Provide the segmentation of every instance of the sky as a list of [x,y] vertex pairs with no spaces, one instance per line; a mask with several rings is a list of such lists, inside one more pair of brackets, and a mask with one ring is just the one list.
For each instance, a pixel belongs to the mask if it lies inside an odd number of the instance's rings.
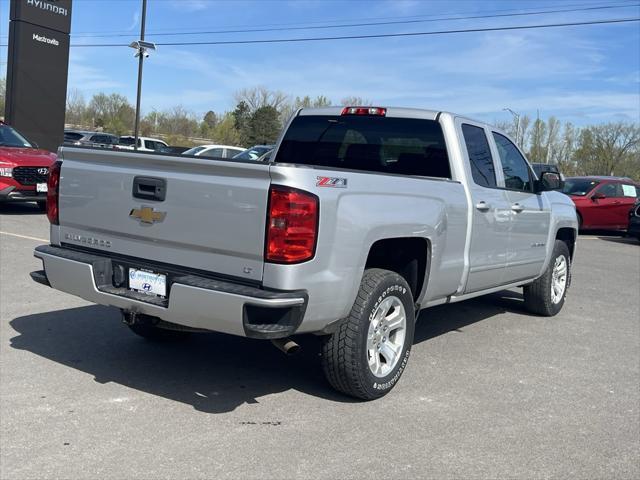
[[[552,116],[581,125],[613,121],[640,121],[640,22],[556,28],[309,42],[230,45],[161,46],[145,61],[142,103],[143,113],[180,105],[200,116],[210,109],[220,113],[235,108],[234,91],[260,85],[295,97],[325,95],[336,103],[348,96],[359,96],[379,106],[402,106],[445,110],[488,121],[509,120],[505,107],[524,115],[547,117]],[[640,17],[640,0],[451,0],[321,0],[147,0],[147,40],[157,42],[222,41],[420,32]],[[138,63],[127,46],[97,47],[71,47],[68,88],[81,92],[87,100],[96,92],[123,93],[134,105]],[[71,44],[127,44],[139,37],[141,0],[73,0]],[[0,44],[6,45],[9,20],[9,0],[0,0]],[[492,18],[441,20],[446,18],[577,9],[587,10]],[[161,36],[157,33],[177,33],[244,29],[244,32]],[[414,22],[338,28],[323,27],[359,23],[408,22]],[[7,46],[0,48],[0,77],[5,75]],[[255,29],[294,27],[298,29],[262,32]]]

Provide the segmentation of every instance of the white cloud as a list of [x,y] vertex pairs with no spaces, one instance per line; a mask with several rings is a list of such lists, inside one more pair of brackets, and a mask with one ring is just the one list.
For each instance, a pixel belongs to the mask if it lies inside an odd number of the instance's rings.
[[112,75],[99,68],[90,65],[85,56],[76,50],[72,50],[69,62],[68,85],[69,89],[74,88],[82,92],[89,93],[101,90],[108,90],[121,88],[124,84],[114,79]]

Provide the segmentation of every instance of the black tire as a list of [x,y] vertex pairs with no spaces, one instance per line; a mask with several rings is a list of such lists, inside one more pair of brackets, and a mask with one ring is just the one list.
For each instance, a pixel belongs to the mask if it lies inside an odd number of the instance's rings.
[[[382,397],[392,389],[402,375],[407,363],[413,342],[415,323],[415,309],[411,290],[404,278],[394,272],[380,269],[368,269],[364,273],[356,300],[349,315],[340,325],[336,332],[324,338],[322,349],[322,365],[326,378],[335,389],[350,396],[365,400],[371,400]],[[380,303],[392,296],[399,300],[404,308],[406,318],[404,343],[394,367],[384,376],[375,376],[369,366],[369,352],[367,347],[369,330],[373,315]],[[384,358],[378,355],[378,361]]]
[[36,201],[39,210],[42,212],[46,212],[47,207],[46,206],[46,201],[38,201],[37,203]]
[[583,223],[583,219],[580,213],[577,213],[578,229],[579,232],[582,231],[583,227],[582,228]]
[[[571,264],[570,253],[567,244],[561,240],[556,240],[554,246],[553,252],[548,266],[543,275],[531,284],[525,286],[523,290],[525,305],[528,311],[543,316],[554,316],[561,310],[564,304],[571,281]],[[567,271],[566,274],[566,285],[560,301],[553,302],[551,290],[554,266],[557,259],[563,255],[566,262]]]

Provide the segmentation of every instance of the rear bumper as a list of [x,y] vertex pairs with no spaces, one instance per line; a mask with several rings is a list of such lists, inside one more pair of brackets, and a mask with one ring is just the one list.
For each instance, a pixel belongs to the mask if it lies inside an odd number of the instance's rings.
[[[173,272],[168,278],[169,298],[152,297],[127,289],[126,281],[114,280],[114,272],[133,262],[100,255],[59,247],[44,245],[36,248],[34,255],[43,261],[44,270],[30,274],[34,281],[98,304],[116,307],[126,311],[140,313],[159,318],[167,322],[191,328],[202,329],[255,338],[283,338],[295,333],[303,318],[308,299],[305,291],[272,291],[227,280],[214,279],[185,272]],[[133,263],[140,268],[157,268],[141,261]]]
[[0,190],[0,202],[18,202],[22,201],[26,202],[39,201],[46,201],[47,193],[37,193],[34,188],[33,190],[19,189],[19,187],[14,186],[10,186]]

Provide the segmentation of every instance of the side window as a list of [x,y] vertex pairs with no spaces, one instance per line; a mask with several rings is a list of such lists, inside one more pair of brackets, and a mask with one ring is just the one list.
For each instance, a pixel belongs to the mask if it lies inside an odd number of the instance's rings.
[[624,197],[636,197],[640,196],[640,192],[638,188],[632,185],[624,184],[621,185],[622,189],[622,192]]
[[489,145],[483,128],[478,127],[466,124],[462,124],[462,129],[465,142],[469,157],[473,179],[475,183],[481,186],[492,188],[497,186],[496,181],[495,170]]
[[502,135],[493,132],[494,139],[496,144],[500,159],[505,180],[505,186],[507,189],[527,191],[532,191],[531,174],[526,161],[512,142]]
[[605,197],[610,198],[622,197],[623,195],[622,189],[620,185],[615,183],[608,183],[603,185],[597,189],[597,193],[603,194]]

